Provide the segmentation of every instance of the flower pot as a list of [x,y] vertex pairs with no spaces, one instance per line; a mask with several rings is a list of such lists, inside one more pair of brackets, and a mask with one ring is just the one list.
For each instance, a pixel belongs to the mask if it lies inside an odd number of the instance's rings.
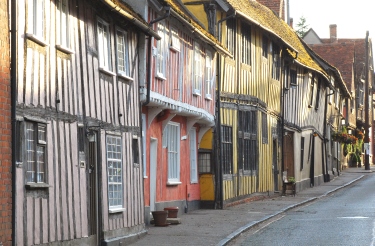
[[169,225],[165,222],[167,221],[168,211],[152,211],[152,213],[154,221],[155,226],[164,226]]
[[177,207],[168,207],[164,208],[164,211],[168,211],[168,218],[177,218],[179,208]]

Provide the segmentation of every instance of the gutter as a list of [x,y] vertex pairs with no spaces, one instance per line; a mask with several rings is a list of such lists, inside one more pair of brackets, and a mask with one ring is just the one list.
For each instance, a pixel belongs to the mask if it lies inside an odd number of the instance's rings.
[[12,134],[11,138],[12,140],[11,148],[12,155],[11,153],[12,161],[11,159],[12,168],[11,166],[12,188],[12,234],[11,236],[12,240],[12,245],[17,245],[16,240],[16,150],[17,146],[16,145],[16,110],[16,92],[17,86],[16,82],[17,68],[16,58],[17,52],[16,48],[17,24],[16,20],[17,14],[17,3],[15,0],[11,0],[7,2],[11,5],[11,21],[10,19],[11,31],[10,29],[11,35],[10,41],[11,53],[10,69],[11,74],[10,78],[11,94],[11,120]]
[[157,39],[158,40],[162,39],[161,38],[151,27],[144,23],[143,23],[139,20],[117,5],[117,4],[110,0],[100,0],[104,3],[110,7],[115,11],[116,11],[130,21],[148,35],[153,37]]

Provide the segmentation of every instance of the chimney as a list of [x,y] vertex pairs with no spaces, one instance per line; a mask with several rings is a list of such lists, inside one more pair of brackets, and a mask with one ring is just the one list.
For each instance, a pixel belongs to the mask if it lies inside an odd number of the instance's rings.
[[329,26],[330,30],[330,42],[332,43],[336,43],[337,41],[337,26],[336,24],[332,24]]
[[293,29],[294,29],[293,24],[293,18],[290,18],[289,23],[290,27]]

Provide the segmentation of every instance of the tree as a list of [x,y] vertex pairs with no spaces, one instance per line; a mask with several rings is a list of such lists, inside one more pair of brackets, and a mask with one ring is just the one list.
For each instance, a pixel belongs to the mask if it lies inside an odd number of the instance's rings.
[[303,16],[301,16],[299,22],[297,23],[297,27],[298,29],[296,31],[297,35],[302,38],[308,30],[309,25],[307,24],[306,23],[306,18]]

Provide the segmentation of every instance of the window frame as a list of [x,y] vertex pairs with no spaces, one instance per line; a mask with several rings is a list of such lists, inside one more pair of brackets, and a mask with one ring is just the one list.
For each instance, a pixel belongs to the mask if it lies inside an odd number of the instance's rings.
[[272,53],[272,78],[275,80],[280,81],[281,76],[280,65],[281,65],[280,50],[279,46],[272,42],[271,41]]
[[236,20],[235,18],[231,18],[226,21],[226,46],[230,53],[231,52],[233,56],[233,59],[235,59],[235,45],[236,27]]
[[239,161],[240,168],[243,170],[243,174],[248,175],[256,175],[257,171],[257,134],[258,130],[257,117],[257,110],[243,110],[245,111],[240,110],[238,114],[239,121],[238,142],[239,155],[238,153]]
[[[226,175],[232,175],[233,173],[233,130],[232,126],[225,125],[221,125],[221,149],[222,153],[221,158],[223,170],[223,174]],[[226,129],[228,134],[224,134]],[[228,147],[229,148],[224,148],[224,147]]]
[[315,82],[315,78],[316,77],[312,76],[310,82],[310,96],[309,103],[309,107],[312,107],[314,100],[314,94]]
[[241,62],[250,66],[251,66],[251,25],[248,24],[244,22],[241,22],[241,35],[242,47]]
[[168,162],[167,179],[167,185],[176,185],[181,184],[180,177],[180,124],[176,122],[169,122],[164,129],[163,134],[163,148],[167,149]]
[[180,40],[178,28],[173,26],[170,31],[170,49],[171,49],[176,52],[180,52],[181,43]]
[[[198,173],[201,174],[211,174],[212,172],[212,154],[211,150],[205,149],[199,149],[198,152]],[[204,157],[208,157],[209,158],[204,158]]]
[[[124,205],[124,187],[123,164],[123,158],[122,147],[123,145],[121,136],[108,134],[106,136],[106,160],[107,182],[107,189],[108,193],[107,197],[108,201],[108,207],[110,211],[118,209],[122,209]],[[110,170],[110,162],[116,162],[120,167],[120,171],[116,170],[114,174],[111,174]],[[110,181],[111,176],[121,178],[120,182]],[[111,192],[116,193],[120,196],[116,198],[112,197],[111,196]],[[111,185],[116,186],[122,190],[115,189],[111,190]],[[113,142],[109,143],[109,139],[115,140],[114,144]],[[108,148],[111,146],[116,148],[114,149]],[[115,167],[111,167],[113,169],[119,167]],[[118,202],[114,202],[115,198]],[[112,205],[111,201],[113,202]]]
[[[133,79],[130,73],[131,69],[130,55],[129,44],[130,46],[129,41],[128,32],[125,31],[119,28],[116,28],[116,49],[117,69],[117,74],[123,78],[130,80],[134,80]],[[123,50],[120,51],[119,47],[120,43],[119,40],[122,40],[122,46]],[[124,61],[122,65],[120,65],[120,60]],[[120,68],[120,66],[122,67],[124,68]]]
[[56,0],[56,6],[58,14],[56,15],[57,19],[58,32],[56,32],[58,36],[57,37],[57,42],[60,46],[68,48],[70,47],[70,36],[69,29],[70,31],[69,14],[69,1],[67,0]]
[[[25,174],[25,182],[27,185],[40,184],[47,184],[47,162],[46,164],[47,158],[47,124],[39,122],[31,121],[24,121],[24,140],[25,148],[24,146]],[[39,163],[38,165],[39,160],[38,156],[39,150],[38,152],[39,147],[44,149],[43,156],[43,168],[40,168]],[[33,128],[32,131],[33,139],[28,139],[28,132],[30,128],[28,130],[28,124]],[[44,127],[44,139],[40,139],[40,130],[39,132],[40,127]],[[32,160],[29,160],[30,155],[27,152],[32,150],[33,152]],[[43,172],[43,178],[39,181],[38,174]],[[30,172],[29,165],[31,161],[33,166]],[[28,177],[28,173],[34,173],[30,179]],[[34,146],[30,146],[29,142],[34,142]]]
[[335,98],[335,107],[336,109],[340,109],[340,89],[338,88],[336,89]]
[[318,110],[319,108],[320,99],[321,91],[321,85],[322,83],[320,78],[319,77],[318,81],[316,93],[315,104],[315,110]]
[[35,36],[44,40],[45,30],[44,32],[45,27],[45,23],[44,19],[45,9],[44,11],[45,5],[45,0],[33,0],[32,5],[32,14],[30,18],[32,18],[32,24],[33,22],[32,30],[30,30],[32,34],[36,35]]
[[267,118],[268,118],[266,113],[265,112],[261,112],[262,122],[262,143],[264,144],[268,144],[269,137],[268,130],[268,122]]
[[[110,48],[111,46],[110,33],[109,24],[102,19],[98,17],[97,20],[97,42],[98,52],[99,68],[106,71],[112,71],[111,54]],[[99,30],[103,30],[102,32]]]
[[212,67],[213,57],[211,52],[210,51],[206,51],[205,62],[205,75],[204,73],[205,79],[205,98],[211,100],[212,100],[212,88],[213,82],[212,84],[213,76]]
[[166,60],[167,54],[167,48],[166,48],[168,41],[167,28],[166,23],[165,21],[162,21],[158,22],[157,27],[158,33],[161,38],[161,39],[157,41],[156,45],[156,49],[155,74],[156,77],[162,80],[166,80],[166,64],[167,58]]
[[202,66],[202,48],[200,43],[196,41],[194,43],[194,53],[193,72],[193,95],[198,96],[200,96],[202,92],[203,75]]

